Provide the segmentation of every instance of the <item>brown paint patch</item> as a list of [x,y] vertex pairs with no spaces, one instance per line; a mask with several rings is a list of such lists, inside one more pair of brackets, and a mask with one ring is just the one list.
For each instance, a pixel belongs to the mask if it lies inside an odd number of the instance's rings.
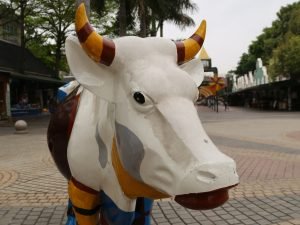
[[220,206],[224,204],[229,198],[228,190],[236,185],[228,187],[209,192],[203,193],[193,194],[179,195],[175,197],[175,201],[179,204],[187,208],[195,210],[206,210],[215,208]]
[[94,31],[91,25],[87,22],[78,32],[77,30],[77,35],[80,42],[80,43],[84,43],[92,32]]
[[53,159],[57,167],[64,177],[69,180],[71,178],[71,174],[67,158],[67,148],[72,127],[76,116],[77,108],[79,100],[79,96],[76,96],[77,89],[76,88],[65,101],[55,106],[55,112],[51,115],[50,122],[48,128],[47,135],[47,139],[48,147],[51,153]]
[[109,39],[103,38],[103,50],[100,59],[100,63],[101,63],[107,66],[110,66],[113,61],[113,60],[115,56],[115,45],[113,41]]
[[72,182],[74,186],[83,191],[93,195],[97,195],[99,192],[86,186],[83,184],[82,184],[79,182],[78,182],[73,176],[70,181],[71,182]]
[[193,34],[190,38],[194,40],[201,46],[203,45],[204,39],[200,36],[197,34]]
[[177,63],[179,64],[183,62],[184,62],[185,58],[185,46],[183,42],[179,41],[180,42],[175,42],[177,50]]

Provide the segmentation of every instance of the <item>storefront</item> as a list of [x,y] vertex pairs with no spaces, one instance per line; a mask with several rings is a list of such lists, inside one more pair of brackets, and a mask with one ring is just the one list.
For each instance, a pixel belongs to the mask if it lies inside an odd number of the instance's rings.
[[56,93],[57,88],[66,83],[56,77],[54,71],[34,56],[31,52],[26,49],[23,69],[21,69],[20,58],[20,47],[14,44],[3,41],[0,41],[0,120],[6,119],[11,117],[15,117],[27,115],[34,115],[39,114],[48,107],[49,101]]
[[63,85],[65,83],[55,78],[48,77],[44,77],[31,75],[24,75],[15,73],[11,75],[10,84],[10,92],[11,114],[12,117],[16,117],[26,115],[35,115],[39,114],[43,111],[47,110],[49,106],[49,101],[56,95],[56,91],[58,87]]

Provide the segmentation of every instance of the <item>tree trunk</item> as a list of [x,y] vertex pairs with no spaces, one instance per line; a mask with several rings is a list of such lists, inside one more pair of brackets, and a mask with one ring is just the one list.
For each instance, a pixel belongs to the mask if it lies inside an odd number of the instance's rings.
[[120,0],[119,11],[119,35],[122,36],[126,36],[127,19],[126,12],[126,0]]
[[59,29],[56,42],[55,57],[55,74],[56,78],[59,78],[60,67],[61,61],[61,57],[62,53],[61,50],[63,43],[63,37],[64,35],[62,34],[61,27],[61,23],[60,21],[59,28]]
[[160,31],[160,37],[163,37],[163,23],[164,23],[163,19],[160,19],[159,23]]
[[21,41],[20,45],[21,49],[20,58],[19,64],[20,63],[19,67],[19,71],[20,73],[24,73],[25,55],[25,14],[26,4],[26,0],[21,0],[20,3],[20,23]]
[[146,37],[147,33],[146,28],[146,13],[145,4],[144,0],[139,0],[138,2],[139,6],[138,15],[139,13],[140,27],[140,32],[139,36],[142,37]]
[[61,44],[57,43],[55,57],[55,74],[56,78],[59,78],[60,65],[61,59]]
[[150,35],[153,37],[155,37],[157,34],[156,21],[152,13],[151,18],[151,30]]

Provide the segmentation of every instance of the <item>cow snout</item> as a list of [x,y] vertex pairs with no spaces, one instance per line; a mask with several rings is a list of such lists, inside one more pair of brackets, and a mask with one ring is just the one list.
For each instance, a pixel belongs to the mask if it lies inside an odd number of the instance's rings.
[[237,185],[239,181],[238,176],[236,170],[236,165],[234,161],[230,158],[226,158],[226,161],[220,162],[210,163],[206,163],[190,169],[186,171],[186,176],[184,176],[177,187],[175,199],[176,202],[185,207],[192,209],[210,209],[221,206],[223,204],[227,201],[229,197],[228,190],[233,187]]
[[228,190],[238,184],[238,176],[236,170],[236,166],[233,160],[229,159],[225,162],[223,162],[204,164],[193,169],[187,173],[180,183],[178,188],[177,193],[182,193],[175,196],[175,201],[185,207],[192,209],[200,209],[198,210],[210,209],[221,206],[223,204],[227,201],[229,197]]
[[232,186],[236,185],[239,181],[238,176],[236,170],[236,163],[231,159],[229,158],[224,162],[207,163],[193,167],[195,168],[190,168],[186,171],[185,175],[179,183],[176,192],[178,195],[194,193],[203,193],[212,191]]

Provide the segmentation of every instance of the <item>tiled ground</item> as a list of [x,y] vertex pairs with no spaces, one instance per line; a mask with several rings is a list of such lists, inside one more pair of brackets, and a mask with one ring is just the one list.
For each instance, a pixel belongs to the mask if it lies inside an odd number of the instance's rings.
[[[166,225],[187,224],[191,225],[200,224],[204,225],[213,224],[247,224],[251,225],[262,224],[293,225],[300,223],[300,113],[270,113],[250,111],[245,111],[233,108],[227,112],[221,111],[217,114],[206,108],[200,107],[200,113],[205,128],[213,140],[221,150],[236,160],[241,183],[230,192],[230,200],[224,205],[214,210],[202,211],[187,210],[171,200],[156,201],[153,211],[153,224]],[[67,202],[66,181],[57,171],[48,152],[46,142],[46,135],[47,118],[29,120],[30,133],[22,135],[15,135],[11,127],[0,127],[0,225],[54,225],[65,224],[65,206]],[[275,131],[263,138],[259,135],[264,132]],[[257,133],[253,124],[257,124]],[[288,122],[284,123],[277,122],[281,120]],[[248,120],[249,126],[244,126]]]

